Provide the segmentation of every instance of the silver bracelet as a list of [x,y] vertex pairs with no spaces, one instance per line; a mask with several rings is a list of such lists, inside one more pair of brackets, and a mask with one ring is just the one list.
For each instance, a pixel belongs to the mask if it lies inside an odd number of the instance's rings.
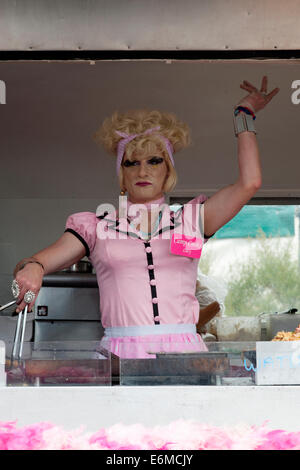
[[238,114],[233,116],[234,129],[236,138],[240,133],[247,131],[250,132],[255,132],[253,133],[257,134],[252,116],[245,113],[241,111]]

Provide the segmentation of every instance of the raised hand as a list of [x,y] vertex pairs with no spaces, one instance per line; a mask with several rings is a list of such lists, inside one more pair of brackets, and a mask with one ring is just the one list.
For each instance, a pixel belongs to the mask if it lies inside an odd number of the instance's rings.
[[271,92],[267,93],[267,83],[268,81],[267,76],[263,76],[260,92],[256,87],[246,80],[239,86],[250,93],[244,97],[238,104],[238,106],[242,106],[249,107],[255,113],[259,111],[264,108],[279,91],[279,88],[274,88]]

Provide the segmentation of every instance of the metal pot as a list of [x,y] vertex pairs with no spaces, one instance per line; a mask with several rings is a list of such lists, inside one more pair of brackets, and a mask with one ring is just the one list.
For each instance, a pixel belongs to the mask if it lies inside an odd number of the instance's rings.
[[82,260],[78,262],[63,270],[65,272],[84,273],[92,273],[93,269],[93,268],[92,264],[88,261],[84,261]]

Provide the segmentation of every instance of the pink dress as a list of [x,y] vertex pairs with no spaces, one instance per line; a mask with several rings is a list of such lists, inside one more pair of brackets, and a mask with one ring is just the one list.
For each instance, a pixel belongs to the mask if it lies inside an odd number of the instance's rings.
[[[188,211],[185,205],[175,212],[171,211],[168,217],[164,217],[164,210],[157,219],[158,223],[149,240],[143,239],[140,232],[132,225],[133,216],[118,217],[117,213],[105,213],[99,216],[91,212],[76,213],[67,218],[66,231],[71,232],[82,242],[86,249],[86,254],[94,266],[99,287],[101,319],[105,334],[101,341],[101,345],[121,357],[153,357],[152,352],[206,351],[207,349],[200,335],[196,333],[196,327],[199,317],[199,304],[195,295],[197,274],[199,259],[170,253],[170,240],[173,233],[182,231],[182,223],[193,230],[205,242],[200,214],[200,206],[208,198],[204,195],[200,195],[188,203],[192,211]],[[165,202],[162,197],[158,202]]]

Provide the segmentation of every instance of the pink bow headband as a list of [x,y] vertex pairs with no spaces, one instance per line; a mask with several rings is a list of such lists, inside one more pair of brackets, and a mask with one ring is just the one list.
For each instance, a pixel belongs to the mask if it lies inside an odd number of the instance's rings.
[[[160,129],[160,126],[158,126],[147,130],[139,134],[133,134],[129,135],[125,133],[116,130],[115,132],[123,138],[118,142],[117,153],[117,158],[116,167],[117,175],[119,175],[120,168],[126,145],[132,140],[139,136],[144,135],[150,134],[155,131]],[[160,134],[158,134],[160,138],[164,141],[169,156],[173,166],[175,166],[173,156],[173,148],[171,142],[165,137]]]

